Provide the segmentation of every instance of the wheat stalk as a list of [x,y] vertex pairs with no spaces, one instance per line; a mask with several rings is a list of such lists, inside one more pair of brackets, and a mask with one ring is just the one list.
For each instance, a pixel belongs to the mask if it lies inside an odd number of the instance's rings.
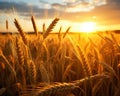
[[49,51],[45,42],[42,43],[44,50],[45,48],[46,54],[46,60],[47,62],[50,58],[50,54]]
[[47,71],[42,62],[41,64],[39,64],[38,68],[39,68],[41,75],[41,81],[46,83],[50,83],[50,79]]
[[105,68],[107,72],[108,70],[108,73],[112,75],[117,77],[117,75],[114,69],[109,65],[104,62],[103,62],[98,63],[104,67],[102,68]]
[[12,70],[11,71],[16,80],[16,73],[14,69],[9,62],[2,52],[1,48],[0,50],[0,58],[6,62],[5,65],[6,66],[10,69],[8,70]]
[[32,23],[36,36],[38,36],[38,31],[35,21],[34,16],[32,16],[31,19]]
[[46,30],[45,22],[42,27],[43,36],[45,34]]
[[7,31],[9,27],[8,24],[8,20],[6,20],[6,27]]
[[61,40],[61,34],[62,26],[61,26],[58,33],[58,38],[60,42]]
[[17,29],[21,36],[24,43],[25,44],[27,45],[28,43],[27,38],[24,32],[23,31],[23,30],[19,23],[17,19],[14,19],[14,23]]
[[63,81],[65,81],[67,77],[70,73],[72,70],[71,71],[72,65],[73,64],[69,64],[69,66],[68,64],[64,72],[62,77],[63,79]]
[[68,27],[65,33],[64,32],[63,38],[65,38],[65,37],[69,31],[71,27]]

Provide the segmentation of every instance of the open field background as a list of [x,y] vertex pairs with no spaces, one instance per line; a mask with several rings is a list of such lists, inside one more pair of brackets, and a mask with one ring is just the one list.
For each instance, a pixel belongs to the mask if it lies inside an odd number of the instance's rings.
[[15,18],[15,25],[18,30],[19,34],[12,34],[0,35],[0,96],[120,96],[120,41],[119,34],[117,34],[113,31],[103,32],[99,33],[78,33],[70,34],[69,31],[70,28],[67,29],[65,33],[61,33],[61,27],[58,34],[54,34],[50,33],[54,27],[58,20],[56,19],[51,23],[49,27],[45,29],[43,24],[43,33],[39,34],[36,27],[34,22],[33,25],[35,32],[34,34],[29,34],[25,33],[17,20]]

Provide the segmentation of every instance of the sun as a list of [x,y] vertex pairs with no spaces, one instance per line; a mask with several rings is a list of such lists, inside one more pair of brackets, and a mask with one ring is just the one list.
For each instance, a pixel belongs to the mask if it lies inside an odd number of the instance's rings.
[[82,23],[81,23],[80,27],[80,31],[83,32],[87,33],[94,32],[95,32],[96,28],[96,23],[94,22],[84,22]]

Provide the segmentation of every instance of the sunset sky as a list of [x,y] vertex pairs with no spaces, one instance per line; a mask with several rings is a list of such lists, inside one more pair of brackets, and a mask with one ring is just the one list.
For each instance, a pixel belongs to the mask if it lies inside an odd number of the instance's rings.
[[59,31],[59,27],[61,26],[63,27],[62,31],[65,31],[70,25],[72,33],[73,31],[78,32],[80,28],[82,22],[95,22],[97,27],[96,30],[105,30],[120,29],[120,0],[0,0],[0,32],[7,31],[5,24],[6,20],[8,20],[9,25],[9,29],[8,31],[14,32],[18,31],[17,30],[14,25],[14,18],[17,18],[21,25],[25,32],[26,31],[33,31],[33,29],[31,21],[31,15],[34,15],[39,31],[41,31],[42,27],[43,22],[44,23],[45,23],[47,27],[55,17],[61,18],[54,30],[55,31]]

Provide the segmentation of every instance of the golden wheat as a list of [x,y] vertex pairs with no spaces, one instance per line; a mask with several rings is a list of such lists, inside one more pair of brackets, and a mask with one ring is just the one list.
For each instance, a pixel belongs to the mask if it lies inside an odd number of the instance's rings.
[[14,19],[14,23],[17,29],[21,36],[24,43],[25,44],[27,45],[28,43],[27,38],[24,32],[23,31],[23,30],[19,23],[17,19]]
[[39,76],[41,73],[41,81],[49,84],[50,83],[50,79],[47,71],[45,67],[44,68],[44,63],[40,62],[38,67],[40,71],[40,72]]
[[[36,91],[35,96],[49,96],[53,94],[54,94],[54,95],[58,93],[56,92],[62,92],[60,93],[65,94],[63,93],[69,91],[69,92],[73,90],[78,86],[80,86],[84,84],[84,82],[89,82],[89,78],[84,78],[84,79],[73,81],[75,82],[69,83],[59,83],[48,86],[47,86],[43,88],[38,91]],[[93,75],[95,76],[90,76],[91,79],[96,82],[96,80],[99,80],[101,78],[110,78],[106,75]]]
[[[50,34],[59,20],[58,18],[55,18],[48,27],[46,30],[44,23],[43,25],[43,33],[42,38],[38,38],[36,39],[30,35],[30,39],[32,38],[31,42],[28,42],[27,36],[22,29],[18,21],[15,18],[14,23],[21,37],[23,42],[20,42],[18,35],[13,36],[9,35],[12,38],[11,41],[8,39],[3,40],[4,44],[0,44],[0,95],[11,96],[19,96],[18,93],[21,93],[21,96],[70,96],[70,94],[74,96],[120,96],[120,70],[119,66],[120,60],[119,55],[120,51],[119,40],[115,39],[115,34],[98,34],[101,39],[96,39],[100,42],[93,42],[95,39],[88,37],[85,38],[85,34],[79,34],[80,37],[73,35],[68,35],[68,38],[65,38],[70,30],[70,26],[62,36],[62,32],[61,34],[62,27],[60,27],[59,32],[56,37]],[[35,22],[34,16],[31,16],[31,19],[35,33],[38,36],[37,26]],[[8,22],[6,19],[6,28],[8,31]],[[18,88],[21,83],[22,85],[22,91]],[[45,83],[44,87],[38,83]],[[16,44],[16,49],[12,46]],[[16,51],[17,56],[13,55]],[[12,42],[15,40],[17,42]],[[13,52],[14,48],[16,50]],[[11,62],[13,58],[13,62]],[[102,70],[98,71],[102,68]],[[11,64],[14,63],[14,67],[13,64]]]
[[27,65],[28,75],[29,84],[35,84],[36,82],[36,75],[37,77],[36,67],[35,63],[31,60],[28,59],[27,61]]
[[53,29],[59,20],[58,18],[55,18],[49,26],[46,31],[44,35],[43,33],[43,37],[46,38]]
[[16,40],[16,48],[18,59],[19,64],[22,66],[24,65],[24,58],[21,47],[20,43],[17,37]]
[[65,37],[69,31],[71,27],[68,27],[68,28],[64,34],[63,37],[64,39]]
[[43,36],[45,34],[46,30],[45,22],[42,27]]
[[83,52],[81,48],[80,47],[79,45],[78,48],[78,49],[80,53],[81,59],[82,64],[84,72],[85,72],[86,76],[92,76],[92,74],[91,70],[90,65],[87,60],[86,57]]
[[12,73],[15,78],[16,78],[16,72],[15,71],[7,59],[2,52],[1,48],[0,50],[0,57],[4,62],[5,60],[5,65],[6,63],[5,67],[6,65]]
[[38,31],[35,21],[34,16],[32,16],[31,19],[32,23],[36,36],[38,36]]
[[62,26],[61,26],[58,33],[58,38],[60,42],[61,40],[61,34]]

